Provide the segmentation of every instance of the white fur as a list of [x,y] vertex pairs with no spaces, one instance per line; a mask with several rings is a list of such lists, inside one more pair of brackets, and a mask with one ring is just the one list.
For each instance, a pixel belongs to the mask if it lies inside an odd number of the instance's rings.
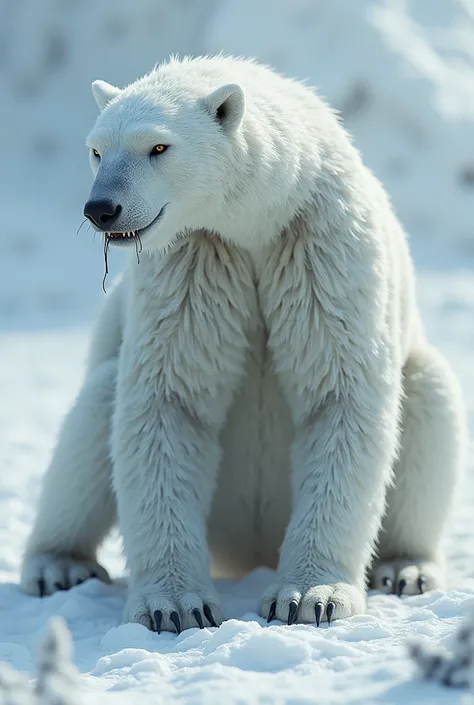
[[95,99],[97,103],[101,109],[105,108],[119,93],[119,89],[101,80],[93,81],[92,87],[92,91]]
[[[125,618],[152,627],[156,610],[163,614],[162,628],[174,629],[170,615],[176,610],[184,627],[197,625],[193,611],[209,604],[217,622],[222,618],[211,580],[207,533],[215,571],[224,575],[241,574],[261,563],[277,567],[275,581],[262,598],[261,613],[265,617],[275,601],[277,619],[287,620],[290,600],[298,602],[297,621],[314,622],[317,602],[335,604],[334,618],[364,611],[366,573],[380,539],[380,557],[373,576],[377,586],[396,591],[404,578],[406,593],[419,589],[420,571],[425,571],[426,587],[440,586],[444,578],[439,547],[440,535],[462,459],[464,420],[457,381],[443,358],[425,342],[414,295],[414,277],[404,234],[378,181],[365,167],[336,117],[312,90],[249,61],[218,57],[169,62],[121,91],[100,85],[95,98],[105,107],[88,139],[96,179],[90,196],[123,206],[113,231],[142,230],[143,251],[139,265],[132,255],[125,277],[109,301],[95,334],[86,383],[64,426],[45,484],[38,517],[26,553],[22,586],[32,593],[41,577],[52,592],[51,565],[71,575],[70,561],[94,561],[96,548],[113,519],[111,477],[131,576]],[[162,155],[150,157],[150,149],[157,143],[171,145]]]

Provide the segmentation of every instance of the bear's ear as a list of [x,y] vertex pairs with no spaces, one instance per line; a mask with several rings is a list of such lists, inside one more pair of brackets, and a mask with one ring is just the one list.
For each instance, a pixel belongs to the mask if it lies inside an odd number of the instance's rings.
[[120,89],[104,81],[100,80],[97,80],[92,83],[92,89],[93,95],[98,105],[101,110],[105,108],[108,103],[120,93]]
[[242,88],[236,84],[229,84],[219,87],[206,97],[205,102],[207,108],[213,118],[229,133],[235,132],[241,123],[245,112],[245,98]]

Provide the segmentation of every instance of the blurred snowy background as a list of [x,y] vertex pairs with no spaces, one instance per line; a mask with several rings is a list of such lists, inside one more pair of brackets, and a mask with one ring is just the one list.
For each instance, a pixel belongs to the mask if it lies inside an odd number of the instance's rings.
[[[171,54],[223,52],[255,56],[287,74],[310,80],[341,114],[364,158],[386,185],[408,231],[428,250],[436,239],[446,241],[459,253],[474,253],[472,206],[474,195],[474,0],[285,0],[134,0],[0,0],[0,167],[2,171],[1,208],[8,232],[3,231],[15,252],[3,257],[0,272],[15,273],[16,291],[1,292],[0,311],[7,325],[17,326],[19,317],[36,326],[41,318],[53,323],[73,315],[82,319],[97,304],[100,257],[86,230],[75,237],[90,179],[84,139],[97,113],[89,85],[96,77],[124,86]],[[37,260],[52,263],[43,287],[29,269]]]
[[[169,635],[157,644],[151,636],[111,629],[119,623],[123,592],[86,585],[38,604],[20,596],[16,585],[22,548],[32,519],[41,474],[46,467],[60,420],[80,383],[90,326],[102,299],[103,260],[100,241],[85,227],[77,233],[91,180],[84,139],[97,114],[89,85],[96,77],[124,86],[171,54],[222,52],[254,56],[291,76],[310,80],[341,114],[365,160],[384,183],[410,236],[419,277],[419,296],[430,337],[443,349],[461,376],[472,426],[474,407],[474,215],[474,0],[115,0],[0,0],[0,216],[0,579],[11,584],[0,586],[0,658],[28,672],[32,665],[31,649],[49,614],[63,614],[72,629],[82,671],[92,671],[91,681],[106,677],[96,688],[128,688],[136,658],[119,651],[132,645],[151,652],[166,649],[169,666],[156,662],[156,672],[173,692],[173,674],[213,654],[214,664],[230,663],[240,684],[256,687],[246,670],[280,672],[288,661],[299,678],[284,681],[289,693],[300,693],[305,676],[318,676],[318,687],[334,696],[333,672],[339,672],[338,691],[343,702],[355,701],[369,703],[369,680],[382,689],[407,677],[402,645],[406,635],[421,633],[436,642],[445,637],[466,609],[474,593],[474,485],[472,456],[447,537],[454,591],[445,596],[410,598],[400,603],[389,597],[371,597],[368,616],[333,628],[331,639],[341,647],[325,650],[325,632],[308,632],[301,642],[277,636],[279,627],[263,631],[254,621],[224,626],[214,647],[194,636],[191,661],[183,661],[184,643],[175,655]],[[226,596],[229,616],[255,618],[254,609],[262,578],[258,574]],[[107,542],[102,555],[111,572],[118,575],[123,568],[116,540]],[[208,678],[220,678],[226,702],[231,702],[228,679],[216,668]],[[242,656],[222,656],[221,645],[236,642]],[[120,270],[121,258],[114,250],[111,257],[112,274]],[[406,699],[407,692],[401,687],[389,702]],[[431,692],[426,702],[446,702]],[[375,664],[393,662],[392,672]],[[119,652],[106,663],[104,654]],[[267,649],[268,663],[260,654]]]

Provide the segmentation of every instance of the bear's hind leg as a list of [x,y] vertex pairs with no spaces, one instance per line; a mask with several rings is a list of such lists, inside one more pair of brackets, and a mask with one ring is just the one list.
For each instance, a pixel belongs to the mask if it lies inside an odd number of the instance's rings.
[[91,577],[97,577],[107,582],[109,579],[106,570],[96,563],[96,549],[112,526],[116,513],[111,483],[111,467],[109,457],[109,438],[118,361],[110,360],[97,367],[87,379],[75,404],[64,422],[51,464],[45,476],[36,521],[27,545],[21,576],[21,587],[27,593],[41,596],[72,587]]
[[404,369],[404,395],[400,454],[394,468],[395,484],[387,493],[387,508],[379,539],[378,559],[374,563],[372,574],[372,587],[387,592],[414,594],[430,589],[443,588],[446,582],[440,548],[441,535],[462,461],[465,439],[464,416],[458,383],[448,364],[440,353],[429,345],[425,344],[411,352]]
[[40,596],[71,587],[91,577],[97,577],[105,581],[109,580],[107,573],[96,561],[96,550],[116,520],[116,508],[111,483],[112,471],[110,457],[110,431],[114,405],[119,351],[121,342],[121,328],[122,284],[108,298],[96,327],[89,355],[88,371],[85,382],[75,403],[63,423],[50,466],[44,477],[37,515],[25,552],[20,586],[27,593]]

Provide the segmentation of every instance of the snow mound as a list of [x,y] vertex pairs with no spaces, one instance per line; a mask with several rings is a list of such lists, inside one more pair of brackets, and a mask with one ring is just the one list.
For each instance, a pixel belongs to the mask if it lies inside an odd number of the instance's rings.
[[25,677],[5,664],[0,665],[0,705],[78,705],[79,700],[70,693],[78,690],[79,679],[75,668],[71,663],[71,656],[72,650],[70,633],[62,619],[56,617],[50,621],[46,635],[38,650],[37,669],[37,679],[34,687],[30,688]]
[[410,643],[409,648],[412,658],[417,665],[422,676],[427,680],[433,680],[449,687],[471,687],[474,691],[474,610],[462,623],[450,641],[450,648],[443,648],[438,645],[433,645],[419,639]]

